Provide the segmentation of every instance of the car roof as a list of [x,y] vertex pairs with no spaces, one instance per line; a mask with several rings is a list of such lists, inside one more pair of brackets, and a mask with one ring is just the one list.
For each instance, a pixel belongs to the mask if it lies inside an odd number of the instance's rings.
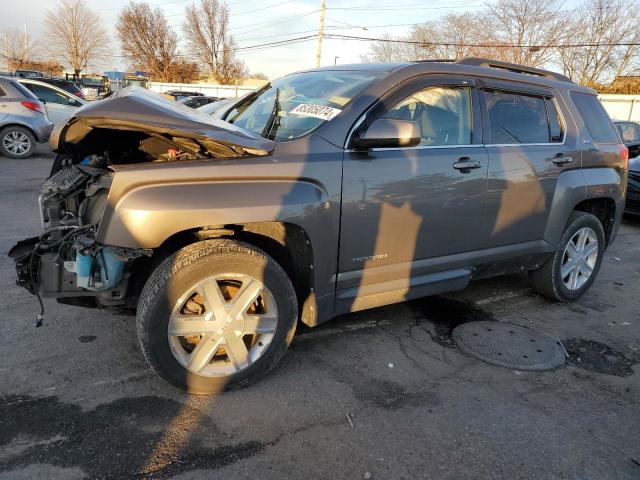
[[409,77],[417,75],[431,74],[446,74],[476,76],[527,83],[558,88],[568,88],[573,91],[578,91],[596,95],[595,91],[587,87],[581,86],[572,82],[567,78],[560,74],[549,71],[489,60],[470,58],[456,62],[450,61],[422,61],[391,63],[368,63],[321,67],[317,69],[307,69],[296,73],[308,72],[316,70],[327,71],[363,71],[381,74],[383,78],[392,74],[403,72]]

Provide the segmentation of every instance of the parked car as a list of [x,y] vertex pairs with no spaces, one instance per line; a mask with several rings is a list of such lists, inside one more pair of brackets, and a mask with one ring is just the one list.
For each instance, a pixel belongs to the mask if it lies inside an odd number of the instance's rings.
[[172,96],[176,101],[178,101],[190,97],[198,96],[202,96],[201,92],[192,91],[170,90],[162,93]]
[[625,211],[630,214],[635,215],[640,215],[640,124],[632,121],[614,121],[615,124],[625,145],[629,150],[630,155],[628,176],[627,193],[625,207]]
[[80,78],[80,87],[84,95],[87,100],[99,100],[108,97],[111,93],[109,77],[105,75],[91,74],[82,74]]
[[177,101],[191,108],[196,108],[221,100],[217,97],[214,97],[201,95],[199,96],[192,96],[183,98]]
[[210,115],[216,118],[222,118],[226,112],[228,108],[230,108],[233,103],[238,101],[241,99],[233,98],[225,98],[196,108],[196,110],[200,112],[205,114]]
[[0,154],[10,158],[27,158],[34,152],[38,142],[46,142],[49,138],[53,125],[47,117],[45,107],[29,90],[25,88],[14,78],[0,77]]
[[38,81],[52,85],[62,89],[71,94],[82,99],[85,99],[84,95],[77,85],[71,81],[59,78],[40,77],[42,78],[37,78]]
[[70,304],[137,307],[137,329],[142,349],[151,366],[168,382],[194,392],[210,392],[245,386],[269,371],[285,353],[300,320],[311,327],[345,313],[465,288],[471,280],[512,272],[530,272],[534,290],[558,302],[579,299],[595,281],[606,248],[616,238],[624,203],[628,152],[593,90],[577,85],[564,76],[546,71],[479,59],[468,59],[454,63],[436,62],[358,65],[302,71],[273,81],[232,105],[222,121],[140,89],[122,90],[109,99],[81,108],[69,123],[55,127],[51,148],[66,159],[44,185],[40,200],[44,233],[18,243],[9,253],[16,261],[18,282],[32,293]]
[[86,101],[54,85],[43,82],[39,79],[20,79],[19,82],[33,93],[45,106],[48,118],[55,124],[65,121],[75,113],[77,109],[86,103]]

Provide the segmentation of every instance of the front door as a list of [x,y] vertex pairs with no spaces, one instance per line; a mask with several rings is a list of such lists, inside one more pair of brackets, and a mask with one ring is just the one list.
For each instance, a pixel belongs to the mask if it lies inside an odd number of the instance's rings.
[[[407,293],[427,274],[472,264],[481,229],[486,185],[488,159],[480,134],[481,125],[476,88],[471,78],[429,78],[398,89],[368,114],[363,126],[378,118],[390,118],[416,122],[422,135],[419,146],[402,148],[375,148],[364,151],[347,149],[344,160],[339,269],[337,287],[339,300],[341,290],[352,292],[342,298],[353,298],[354,307],[340,310],[356,310],[367,305],[358,306],[358,297],[377,291],[405,289]],[[387,298],[387,302],[398,298]]]

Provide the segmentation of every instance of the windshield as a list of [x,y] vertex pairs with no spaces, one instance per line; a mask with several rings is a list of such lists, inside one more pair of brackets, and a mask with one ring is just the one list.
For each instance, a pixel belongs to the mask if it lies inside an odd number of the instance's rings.
[[124,85],[127,86],[133,85],[142,87],[146,87],[146,80],[126,79],[123,82]]
[[100,77],[83,77],[81,80],[82,85],[85,86],[94,86],[101,87],[103,83],[103,79]]
[[376,77],[372,72],[349,71],[324,71],[320,70],[289,75],[266,85],[254,95],[248,95],[245,101],[240,103],[227,115],[226,120],[237,126],[276,141],[292,140],[303,136],[338,115],[349,101],[366,87]]

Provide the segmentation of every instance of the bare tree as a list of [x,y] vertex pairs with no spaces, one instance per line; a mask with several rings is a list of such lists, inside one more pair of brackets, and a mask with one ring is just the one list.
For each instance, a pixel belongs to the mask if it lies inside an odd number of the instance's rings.
[[370,54],[366,57],[374,61],[385,61],[412,60],[424,58],[458,59],[470,56],[488,57],[499,60],[533,66],[540,66],[551,59],[555,51],[551,48],[527,48],[532,45],[545,45],[557,42],[559,36],[566,26],[566,15],[560,11],[562,4],[553,0],[498,0],[494,3],[488,4],[484,11],[477,13],[450,14],[437,21],[427,22],[414,28],[406,38],[412,45],[398,43],[394,44],[379,42],[372,45]]
[[568,20],[566,13],[562,11],[563,3],[556,0],[498,0],[493,3],[487,4],[487,11],[484,16],[485,26],[484,30],[490,32],[485,39],[489,43],[504,45],[504,47],[495,50],[500,50],[500,59],[518,64],[536,67],[541,66],[552,59],[557,50],[552,45],[557,44],[567,30]]
[[[33,41],[31,37],[18,30],[11,30],[3,33],[2,42],[2,48],[0,52],[0,55],[7,64],[13,64],[13,65],[26,63],[35,56],[38,55],[39,49],[38,43]],[[15,66],[11,68],[16,68]]]
[[200,73],[198,64],[194,62],[190,62],[183,59],[179,59],[171,64],[168,70],[168,75],[165,81],[179,83],[190,83],[196,80],[200,77]]
[[419,46],[422,58],[458,60],[462,58],[475,56],[484,57],[488,55],[495,58],[497,49],[483,48],[474,45],[493,42],[487,38],[485,16],[481,14],[467,13],[460,14],[448,14],[438,21],[433,21],[414,27],[410,37],[413,41],[421,42]]
[[568,30],[569,34],[563,39],[566,44],[581,45],[569,48],[561,48],[559,52],[559,63],[567,75],[575,81],[582,84],[592,86],[613,80],[616,76],[632,74],[640,69],[640,28],[640,15],[637,3],[618,0],[590,0],[577,11]]
[[243,64],[234,57],[235,44],[233,38],[229,32],[229,10],[225,3],[217,0],[201,0],[199,5],[194,4],[185,8],[185,21],[183,25],[183,30],[189,49],[198,60],[208,67],[209,73],[221,83],[232,83],[245,77],[247,73]]
[[117,34],[120,41],[123,54],[128,60],[131,66],[150,72],[154,79],[160,81],[169,81],[172,75],[172,68],[178,57],[177,42],[177,34],[169,27],[165,16],[160,8],[152,9],[147,3],[137,3],[132,1],[121,12],[116,26]]
[[409,41],[413,41],[410,36],[403,36],[395,37],[386,32],[382,37],[382,41],[372,43],[369,52],[361,56],[362,62],[370,62],[389,63],[396,62],[420,60],[420,55],[415,46],[404,42]]
[[69,64],[77,76],[93,61],[102,57],[106,53],[109,37],[101,22],[100,17],[87,6],[84,0],[62,0],[55,9],[48,11],[45,20],[45,25],[50,37],[48,45],[51,51],[62,60]]

